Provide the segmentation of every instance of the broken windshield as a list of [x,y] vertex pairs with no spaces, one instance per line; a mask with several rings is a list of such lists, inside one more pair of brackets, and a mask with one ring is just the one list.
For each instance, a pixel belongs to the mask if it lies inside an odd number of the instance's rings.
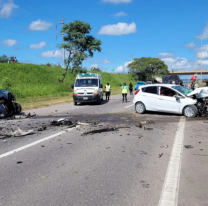
[[187,88],[182,86],[172,86],[172,88],[176,90],[185,95],[187,95],[193,91],[193,90]]
[[75,87],[90,87],[95,86],[93,87],[98,86],[98,79],[77,79],[75,85]]

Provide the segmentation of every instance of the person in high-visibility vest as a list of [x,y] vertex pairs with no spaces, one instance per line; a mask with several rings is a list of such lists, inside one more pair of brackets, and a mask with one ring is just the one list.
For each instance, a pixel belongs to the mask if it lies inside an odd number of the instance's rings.
[[110,98],[110,94],[112,87],[111,89],[111,84],[110,86],[108,82],[106,86],[105,85],[106,96],[106,100],[109,100]]
[[124,103],[124,98],[127,103],[127,99],[128,87],[126,85],[126,83],[124,83],[122,87],[122,91],[123,101]]

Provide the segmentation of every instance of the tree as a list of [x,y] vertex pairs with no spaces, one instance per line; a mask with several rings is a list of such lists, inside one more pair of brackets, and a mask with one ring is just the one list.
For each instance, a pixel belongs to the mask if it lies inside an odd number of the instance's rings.
[[98,72],[102,71],[98,68],[94,67],[93,67],[92,66],[91,71]]
[[72,73],[75,73],[76,69],[81,67],[83,61],[89,57],[93,57],[94,52],[99,51],[100,53],[101,49],[101,41],[96,39],[96,38],[89,34],[91,30],[90,24],[83,22],[79,21],[75,21],[70,23],[63,26],[62,31],[64,34],[64,41],[67,42],[62,44],[61,43],[60,48],[65,48],[68,54],[68,58],[65,60],[66,66],[61,82],[63,82],[65,78],[68,71],[71,70]]
[[160,77],[164,75],[169,73],[168,66],[161,60],[157,58],[145,57],[141,57],[143,58],[135,58],[133,62],[128,65],[128,67],[130,70],[129,72],[133,74],[138,76],[139,80],[145,81],[149,80],[153,80],[155,76],[159,76]]
[[9,59],[5,54],[1,56],[0,57],[0,63],[6,63],[10,60]]

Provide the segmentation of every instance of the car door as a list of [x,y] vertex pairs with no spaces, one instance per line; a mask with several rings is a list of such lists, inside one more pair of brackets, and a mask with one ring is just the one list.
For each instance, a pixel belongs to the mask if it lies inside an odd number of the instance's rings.
[[166,87],[161,87],[160,86],[159,91],[158,111],[165,112],[176,113],[180,113],[180,109],[181,101],[180,99],[176,100],[175,96],[176,94],[180,95],[170,88]]
[[144,87],[142,88],[142,92],[143,100],[147,111],[148,110],[153,111],[157,111],[157,106],[159,94],[158,96],[158,87],[156,86],[146,86],[148,87]]

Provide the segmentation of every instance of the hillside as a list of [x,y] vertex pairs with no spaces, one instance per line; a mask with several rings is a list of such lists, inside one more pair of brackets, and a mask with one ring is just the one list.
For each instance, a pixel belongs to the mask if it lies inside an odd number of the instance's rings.
[[[61,79],[63,73],[63,69],[59,67],[48,67],[39,65],[29,64],[14,64],[0,63],[0,88],[5,89],[9,87],[12,92],[15,96],[18,102],[25,104],[25,108],[36,107],[35,101],[45,101],[46,99],[47,104],[44,103],[40,105],[48,105],[49,99],[55,99],[59,100],[51,103],[63,102],[68,100],[70,100],[66,98],[72,97],[72,90],[70,85],[74,83],[76,76],[68,74],[63,84],[57,80]],[[115,74],[103,72],[99,72],[102,76],[104,85],[108,82],[112,85],[113,93],[118,93],[121,85],[125,82],[128,84],[131,80],[133,84],[134,83],[132,75],[127,74]],[[26,105],[30,103],[34,103],[30,106]]]

